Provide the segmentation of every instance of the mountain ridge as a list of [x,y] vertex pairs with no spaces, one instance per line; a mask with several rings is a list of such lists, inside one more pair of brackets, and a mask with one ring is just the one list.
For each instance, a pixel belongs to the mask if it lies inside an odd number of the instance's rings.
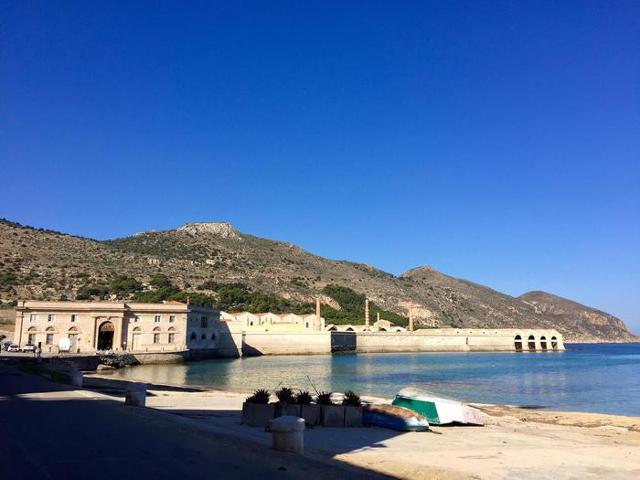
[[482,328],[512,327],[516,328],[555,327],[570,341],[622,341],[626,338],[633,338],[622,321],[612,316],[576,315],[574,311],[560,315],[542,303],[508,295],[480,284],[446,275],[429,266],[414,267],[397,276],[367,264],[323,258],[289,242],[262,238],[241,232],[228,222],[204,222],[188,223],[176,229],[146,232],[111,240],[97,240],[21,225],[15,222],[0,220],[0,300],[11,301],[21,298],[75,298],[79,289],[88,285],[104,283],[117,276],[128,276],[147,283],[153,275],[164,274],[183,290],[197,289],[208,282],[243,283],[253,290],[299,302],[310,302],[318,295],[326,305],[337,307],[322,291],[329,285],[345,286],[365,295],[386,311],[406,316],[411,308],[417,325],[425,327],[448,326]]

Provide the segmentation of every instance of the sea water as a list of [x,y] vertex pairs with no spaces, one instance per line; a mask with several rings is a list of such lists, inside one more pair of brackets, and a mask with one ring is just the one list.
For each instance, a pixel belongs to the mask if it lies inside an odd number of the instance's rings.
[[273,390],[280,386],[289,386],[297,389],[342,392],[350,389],[359,394],[391,397],[403,387],[418,387],[470,402],[516,405],[570,411],[581,411],[640,416],[640,344],[570,344],[564,352],[366,354],[353,354],[298,356],[269,356],[201,361],[178,365],[146,365],[119,370],[113,375],[154,383],[201,386],[247,393],[259,388]]

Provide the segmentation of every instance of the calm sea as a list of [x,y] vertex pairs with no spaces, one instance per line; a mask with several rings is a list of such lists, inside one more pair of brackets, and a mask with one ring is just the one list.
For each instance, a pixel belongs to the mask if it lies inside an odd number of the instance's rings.
[[267,356],[228,360],[224,359],[204,361],[181,365],[145,365],[117,371],[116,376],[150,382],[212,387],[236,392],[250,392],[258,388],[275,389],[279,384],[313,391],[307,376],[318,390],[337,391],[353,390],[360,394],[392,397],[398,390],[407,386],[423,387],[435,392],[472,402],[535,406],[558,410],[583,411],[640,416],[640,344],[593,345],[573,344],[564,352],[532,353],[431,353],[409,354],[359,354],[303,356]]

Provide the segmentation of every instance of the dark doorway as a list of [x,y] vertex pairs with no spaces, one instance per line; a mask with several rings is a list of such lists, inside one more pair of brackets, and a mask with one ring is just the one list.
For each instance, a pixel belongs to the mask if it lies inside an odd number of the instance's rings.
[[522,351],[522,339],[520,335],[516,335],[515,338],[515,347],[516,351]]
[[113,348],[114,326],[112,323],[107,321],[101,324],[99,328],[97,347],[98,350],[109,350]]

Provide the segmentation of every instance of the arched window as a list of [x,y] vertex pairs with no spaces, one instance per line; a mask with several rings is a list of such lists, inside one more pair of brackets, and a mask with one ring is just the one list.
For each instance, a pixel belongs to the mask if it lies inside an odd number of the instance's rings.
[[160,343],[160,331],[161,331],[159,327],[155,327],[153,330],[153,343],[156,344]]
[[380,328],[379,331],[384,332],[388,331],[385,329],[387,328]]
[[553,336],[551,338],[551,346],[553,350],[557,350],[558,346],[558,342],[557,337]]
[[216,338],[216,337],[215,333],[212,333],[211,336],[211,340],[215,340]]
[[535,337],[532,335],[531,334],[528,338],[528,349],[531,351],[535,351],[536,347],[535,342]]
[[54,334],[54,330],[55,331],[53,327],[48,327],[46,330],[45,344],[48,345],[53,345]]
[[201,338],[202,341],[206,341],[206,334],[204,333],[202,333]]
[[134,333],[138,333],[142,331],[141,330],[140,327],[135,327],[133,330]]
[[30,327],[27,332],[28,333],[27,340],[27,344],[30,345],[35,345],[36,341],[36,328],[34,327]]
[[74,326],[74,327],[69,328],[68,332],[71,334],[76,333],[78,333],[78,328]]
[[402,331],[401,329],[396,329],[397,334],[398,333]]
[[514,342],[516,351],[522,351],[522,338],[519,334],[515,336],[515,340]]
[[190,336],[191,341],[192,340],[196,340],[197,337],[195,332],[192,332]]

